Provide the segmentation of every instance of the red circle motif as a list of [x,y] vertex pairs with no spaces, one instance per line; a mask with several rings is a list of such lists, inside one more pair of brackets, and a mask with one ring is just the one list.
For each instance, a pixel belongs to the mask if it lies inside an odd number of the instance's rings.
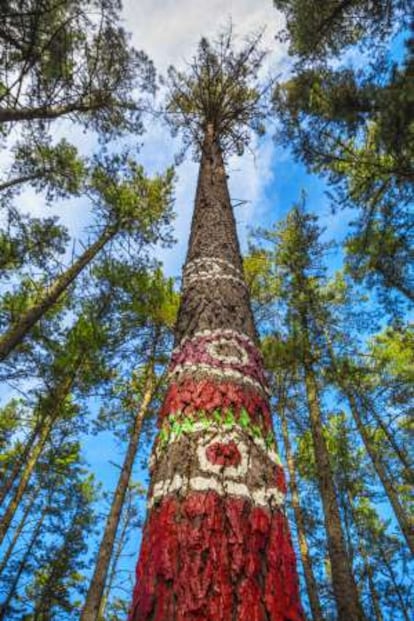
[[227,443],[216,442],[208,446],[206,450],[206,458],[214,465],[220,465],[225,467],[234,466],[238,466],[241,462],[242,456],[235,442],[233,440]]

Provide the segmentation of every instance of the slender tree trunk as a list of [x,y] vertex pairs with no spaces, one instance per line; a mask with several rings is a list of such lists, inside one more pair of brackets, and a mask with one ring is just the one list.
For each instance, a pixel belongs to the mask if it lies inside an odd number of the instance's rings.
[[41,426],[40,424],[36,424],[24,446],[22,453],[17,457],[10,472],[0,487],[0,506],[2,505],[6,497],[12,488],[22,469],[23,465],[26,461],[38,436]]
[[143,421],[146,415],[154,393],[154,371],[153,366],[148,372],[141,405],[136,415],[132,432],[121,472],[111,506],[103,536],[101,541],[93,575],[87,595],[85,604],[80,617],[81,621],[97,621],[100,609],[117,530],[126,492],[130,481],[131,474],[137,451]]
[[400,502],[392,482],[388,476],[386,470],[378,453],[373,445],[370,435],[360,416],[357,402],[353,392],[343,385],[343,389],[348,399],[350,408],[358,430],[371,461],[388,497],[402,532],[411,551],[414,555],[414,537],[413,528]]
[[11,122],[23,121],[39,119],[50,120],[75,112],[83,113],[92,112],[103,107],[102,103],[90,104],[86,104],[80,100],[62,105],[47,105],[34,108],[10,108],[0,107],[0,124]]
[[367,556],[366,550],[360,548],[360,552],[363,559],[364,567],[367,574],[370,594],[376,621],[383,621],[383,617],[381,609],[379,595],[375,585],[373,572],[372,567]]
[[282,433],[289,475],[289,486],[292,505],[294,512],[297,530],[299,546],[311,611],[313,621],[324,621],[324,618],[318,592],[318,587],[313,571],[312,560],[307,543],[305,521],[299,499],[295,458],[291,446],[283,396],[280,397],[279,404],[279,412],[281,420]]
[[8,331],[0,338],[0,361],[6,358],[15,347],[23,340],[26,335],[46,312],[50,310],[64,292],[80,273],[94,258],[101,249],[116,235],[117,228],[106,228],[97,240],[75,261],[73,265],[58,277],[51,286],[45,289],[38,300],[20,317],[16,324],[12,325]]
[[153,448],[147,520],[144,530],[130,617],[131,621],[198,619],[205,621],[275,621],[283,618],[295,621],[304,620],[299,598],[295,558],[283,505],[285,482],[272,431],[266,381],[244,275],[221,150],[212,126],[208,126],[203,147],[188,254],[184,271],[182,299],[176,326],[176,346],[171,359],[167,391],[159,417],[160,433]]
[[77,369],[70,375],[66,376],[48,398],[46,403],[51,404],[47,417],[44,418],[37,441],[24,465],[19,482],[9,503],[0,521],[0,546],[6,534],[29,482],[34,469],[52,430],[55,422],[59,414],[61,406],[71,390],[76,376]]
[[388,428],[385,424],[381,417],[378,413],[374,403],[364,395],[361,398],[363,405],[363,409],[371,414],[375,421],[383,432],[388,441],[393,449],[397,457],[400,461],[402,465],[408,472],[412,471],[413,466],[408,457],[407,453],[399,447],[395,439],[394,435]]
[[357,532],[358,540],[358,549],[363,562],[368,581],[368,585],[376,621],[383,621],[383,617],[381,607],[379,595],[375,585],[374,574],[364,539],[363,533],[358,522],[358,518],[355,511],[354,502],[350,492],[348,491],[347,497],[352,516],[353,522]]
[[4,191],[11,188],[24,183],[35,180],[42,177],[42,173],[39,172],[25,175],[11,179],[0,184],[0,192]]
[[309,357],[310,345],[307,335],[306,319],[302,326],[304,337],[304,357],[303,361],[307,399],[319,487],[323,506],[329,553],[331,564],[333,589],[338,610],[338,621],[360,621],[365,619],[359,600],[358,593],[352,572],[351,564],[347,554],[344,536],[330,462],[328,449],[323,432],[323,425],[320,406],[318,386],[312,363]]
[[42,525],[47,514],[48,506],[46,502],[40,517],[34,529],[28,546],[19,564],[11,586],[4,602],[0,606],[0,621],[6,621],[8,617],[8,611],[10,603],[15,595],[20,579],[24,571],[25,567],[39,536]]
[[98,621],[104,621],[106,608],[114,582],[118,565],[123,549],[125,545],[128,528],[128,508],[130,511],[131,505],[131,501],[130,501],[127,508],[127,513],[124,517],[119,536],[117,539],[116,545],[111,560],[111,565],[109,569],[107,581],[106,579],[104,592],[102,597],[98,615]]
[[[337,367],[334,351],[329,336],[327,336],[327,340],[330,359],[335,373],[336,383],[348,401],[350,409],[359,433],[376,472],[384,488],[406,541],[412,553],[414,554],[414,538],[413,525],[403,509],[393,485],[387,474],[386,470],[374,446],[366,426],[359,413],[358,403],[353,390],[348,383],[341,375],[341,370]],[[380,419],[375,411],[376,422]],[[386,435],[388,438],[388,431]]]
[[5,552],[0,565],[0,576],[8,565],[14,550],[14,548],[21,535],[38,494],[39,490],[40,489],[36,489],[35,493],[33,493],[30,499],[25,508],[22,516],[19,523],[16,528],[13,534],[13,537],[6,551]]
[[[380,544],[380,552],[384,565],[387,570],[394,588],[396,595],[400,605],[399,607],[405,621],[412,621],[412,617],[402,596],[397,580],[393,566],[392,562],[387,559],[386,555],[383,550]],[[410,607],[411,611],[412,613],[412,607]]]

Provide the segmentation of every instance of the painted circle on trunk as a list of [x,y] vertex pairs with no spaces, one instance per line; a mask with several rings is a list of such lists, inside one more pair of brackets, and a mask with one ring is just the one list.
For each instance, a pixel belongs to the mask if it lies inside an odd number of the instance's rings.
[[213,464],[226,467],[233,466],[237,467],[241,463],[242,457],[240,452],[235,442],[232,440],[226,443],[220,442],[215,442],[209,445],[206,450],[206,456],[209,462]]
[[232,340],[221,338],[207,344],[206,349],[211,357],[222,362],[232,364],[241,364],[245,365],[249,363],[249,356],[247,352],[238,342],[233,339]]

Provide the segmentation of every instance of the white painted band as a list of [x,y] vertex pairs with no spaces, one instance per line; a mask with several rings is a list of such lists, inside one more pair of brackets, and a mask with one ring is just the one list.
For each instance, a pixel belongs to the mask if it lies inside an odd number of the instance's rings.
[[198,265],[201,264],[205,266],[209,264],[214,265],[220,264],[224,265],[230,269],[234,271],[242,277],[242,271],[237,268],[233,263],[224,259],[217,257],[204,257],[206,258],[201,258],[190,261],[183,267],[183,272],[187,272],[191,271],[196,270]]
[[209,375],[218,376],[222,378],[227,378],[254,386],[258,390],[262,392],[270,393],[268,387],[263,385],[259,382],[247,375],[233,369],[225,369],[219,368],[203,363],[187,363],[183,363],[175,366],[173,370],[168,375],[168,379],[170,380],[188,372],[196,373],[200,371],[208,374]]
[[261,358],[261,354],[256,345],[246,334],[230,329],[217,329],[213,330],[205,330],[197,332],[190,336],[185,336],[180,342],[178,346],[174,349],[172,353],[177,353],[187,341],[194,340],[205,337],[214,337],[216,336],[225,338],[226,336],[236,338],[243,340],[256,350],[256,351]]
[[262,488],[251,490],[244,484],[233,481],[223,480],[219,480],[214,477],[195,477],[185,480],[177,473],[173,478],[158,482],[154,486],[152,495],[148,502],[148,508],[151,509],[155,502],[169,494],[180,492],[184,495],[192,491],[199,491],[203,492],[212,491],[216,492],[219,496],[233,496],[245,498],[258,506],[268,508],[283,507],[285,495],[280,490],[275,487]]
[[200,273],[200,275],[193,275],[184,277],[183,286],[184,289],[192,285],[202,281],[213,280],[230,280],[235,282],[247,288],[246,284],[242,279],[235,277],[231,275],[223,274],[215,273],[217,274],[212,274]]

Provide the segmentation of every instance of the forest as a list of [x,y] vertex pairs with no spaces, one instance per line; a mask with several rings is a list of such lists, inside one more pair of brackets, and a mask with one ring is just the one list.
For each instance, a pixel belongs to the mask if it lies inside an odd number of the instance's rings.
[[414,371],[412,208],[414,193],[414,20],[410,0],[213,0],[208,17],[205,3],[185,0],[168,3],[122,0],[5,0],[0,3],[0,537],[0,621],[411,621],[413,614],[412,556],[414,552],[412,406]]

